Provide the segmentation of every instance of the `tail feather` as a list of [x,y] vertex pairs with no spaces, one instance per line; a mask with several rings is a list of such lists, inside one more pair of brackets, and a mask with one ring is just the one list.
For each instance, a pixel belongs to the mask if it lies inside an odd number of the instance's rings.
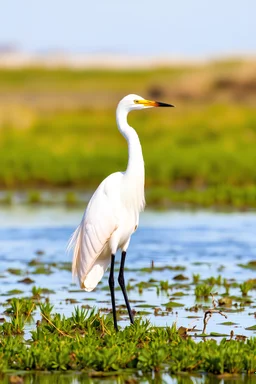
[[79,259],[80,250],[81,224],[80,224],[74,232],[71,237],[68,243],[67,247],[67,251],[69,252],[73,249],[74,249],[72,265],[72,274],[73,278],[78,275],[77,267],[78,257]]
[[93,290],[97,285],[102,278],[104,273],[109,265],[109,258],[105,259],[96,258],[95,262],[93,264],[86,274],[83,273],[84,269],[83,264],[84,264],[83,259],[81,259],[83,252],[81,241],[82,231],[82,224],[80,224],[72,235],[68,243],[67,250],[69,253],[73,248],[72,274],[73,278],[78,277],[81,288],[89,292]]
[[93,290],[98,284],[99,282],[102,278],[109,264],[109,259],[102,260],[98,259],[86,276],[83,282],[80,283],[82,283],[82,287],[85,291],[89,292]]

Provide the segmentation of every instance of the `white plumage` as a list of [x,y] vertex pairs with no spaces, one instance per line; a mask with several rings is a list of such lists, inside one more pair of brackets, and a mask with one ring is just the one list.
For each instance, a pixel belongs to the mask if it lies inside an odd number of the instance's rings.
[[112,174],[103,181],[95,192],[90,201],[82,219],[81,223],[75,232],[71,241],[74,245],[74,252],[72,270],[74,275],[78,276],[81,288],[87,291],[93,290],[101,279],[110,262],[111,254],[116,252],[118,248],[124,249],[138,222],[138,217],[139,211],[129,213],[129,201],[123,202],[121,197],[121,193],[124,182],[124,174],[120,172]]
[[116,251],[119,249],[126,252],[129,244],[131,235],[137,228],[139,221],[139,214],[144,208],[145,203],[144,196],[144,165],[142,152],[140,142],[136,131],[127,124],[127,115],[131,110],[148,108],[156,106],[173,106],[167,104],[150,101],[144,99],[137,95],[129,95],[122,99],[118,105],[116,113],[117,124],[120,132],[124,136],[128,143],[129,159],[127,168],[125,172],[118,172],[110,175],[101,183],[93,195],[88,205],[81,222],[72,237],[69,244],[69,248],[74,247],[74,252],[72,268],[73,274],[78,276],[81,288],[87,291],[91,291],[96,287],[110,263],[111,255],[115,255]]

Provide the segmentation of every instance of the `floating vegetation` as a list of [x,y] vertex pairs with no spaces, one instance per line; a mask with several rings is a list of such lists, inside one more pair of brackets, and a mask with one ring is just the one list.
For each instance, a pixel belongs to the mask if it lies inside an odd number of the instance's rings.
[[236,325],[238,324],[230,321],[226,321],[226,322],[219,323],[222,325],[229,326]]
[[[210,339],[203,342],[195,342],[189,337],[184,337],[184,332],[179,331],[176,326],[158,327],[153,326],[147,321],[136,319],[135,324],[115,332],[111,316],[103,316],[94,310],[86,311],[82,308],[76,307],[70,318],[56,314],[52,315],[52,306],[40,305],[42,321],[38,322],[37,329],[30,331],[30,339],[26,342],[22,336],[26,319],[21,316],[13,317],[11,321],[0,325],[1,342],[0,347],[1,360],[0,371],[19,370],[77,371],[79,370],[105,372],[123,371],[129,369],[139,370],[143,372],[167,370],[171,373],[201,371],[217,374],[230,373],[253,373],[256,369],[256,339],[249,339],[242,342],[225,338],[218,343]],[[225,334],[211,333],[210,336],[219,337],[228,336]],[[187,334],[195,329],[186,329]],[[12,335],[20,335],[18,338]]]
[[188,280],[190,279],[182,274],[177,274],[179,275],[175,275],[173,278],[173,280],[179,280],[180,281],[184,280]]
[[22,290],[14,289],[12,290],[7,291],[5,294],[2,295],[7,296],[12,296],[22,294],[23,292]]
[[238,266],[242,267],[242,268],[255,270],[256,268],[256,262],[255,260],[251,260],[253,261],[250,261],[246,264],[238,264]]
[[169,309],[172,308],[178,307],[182,307],[185,305],[180,303],[179,303],[171,301],[162,305]]
[[173,295],[171,296],[178,297],[186,296],[189,295],[181,291],[178,291],[171,294]]
[[8,272],[11,274],[19,276],[22,275],[22,270],[20,269],[12,268],[8,268],[7,271]]
[[17,283],[28,284],[33,284],[34,282],[35,281],[28,277],[25,278],[17,281],[19,282]]
[[32,274],[38,274],[49,275],[53,273],[50,267],[51,266],[47,266],[42,265],[38,266],[32,271]]
[[256,331],[256,324],[252,326],[246,328],[246,330],[249,330]]
[[145,303],[141,303],[143,304],[136,304],[135,307],[140,308],[155,308],[158,306]]

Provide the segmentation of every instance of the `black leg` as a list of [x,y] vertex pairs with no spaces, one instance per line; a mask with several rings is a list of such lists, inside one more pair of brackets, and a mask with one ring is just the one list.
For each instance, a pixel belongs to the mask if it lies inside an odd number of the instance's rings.
[[126,305],[131,323],[132,323],[133,325],[134,321],[127,294],[125,286],[124,275],[124,266],[125,262],[126,252],[123,251],[122,253],[121,260],[120,270],[119,272],[118,281],[122,290]]
[[111,263],[109,279],[109,286],[111,294],[112,308],[114,324],[116,331],[118,331],[116,313],[115,299],[114,284],[114,270],[115,256],[113,253],[111,256]]

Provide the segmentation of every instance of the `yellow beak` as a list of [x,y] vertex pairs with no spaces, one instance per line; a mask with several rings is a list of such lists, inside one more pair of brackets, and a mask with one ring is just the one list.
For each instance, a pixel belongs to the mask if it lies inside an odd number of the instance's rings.
[[134,102],[137,104],[141,104],[145,106],[152,107],[175,107],[174,105],[161,102],[156,101],[146,100],[142,99],[144,100],[135,100]]

